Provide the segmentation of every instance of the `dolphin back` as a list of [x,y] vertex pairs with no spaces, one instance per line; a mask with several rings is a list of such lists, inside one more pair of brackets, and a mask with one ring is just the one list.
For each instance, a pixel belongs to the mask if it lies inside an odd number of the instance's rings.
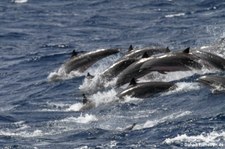
[[104,49],[102,50],[98,50],[90,52],[77,56],[72,57],[69,61],[64,64],[66,74],[67,73],[69,73],[74,70],[79,70],[77,71],[83,72],[87,69],[92,65],[97,62],[97,61],[102,59],[113,54],[115,54],[119,52],[119,49]]

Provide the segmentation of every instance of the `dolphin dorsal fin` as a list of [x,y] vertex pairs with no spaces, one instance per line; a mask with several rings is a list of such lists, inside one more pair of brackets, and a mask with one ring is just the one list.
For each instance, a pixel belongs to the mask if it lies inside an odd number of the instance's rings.
[[189,54],[190,50],[190,47],[186,48],[184,51],[183,49],[183,53]]
[[132,78],[129,85],[135,86],[137,83],[135,78]]
[[73,49],[71,56],[71,58],[75,56],[77,56],[78,52],[77,52],[74,50]]
[[133,50],[133,46],[131,44],[128,49],[128,51],[132,51]]
[[148,58],[149,56],[147,52],[144,52],[143,56],[142,54],[142,58]]
[[170,52],[171,51],[168,46],[166,49],[166,52]]
[[83,95],[82,93],[83,99],[83,104],[85,104],[89,102],[89,101],[84,93]]
[[94,78],[95,77],[88,72],[86,77],[90,79]]

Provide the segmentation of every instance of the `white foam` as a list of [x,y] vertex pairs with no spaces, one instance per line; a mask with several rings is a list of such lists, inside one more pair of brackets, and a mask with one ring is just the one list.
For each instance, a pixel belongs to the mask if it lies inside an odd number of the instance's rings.
[[135,101],[141,101],[145,99],[143,99],[129,96],[124,96],[123,99],[125,99],[121,102],[125,103]]
[[97,106],[101,104],[110,103],[110,102],[118,100],[118,97],[116,97],[117,93],[114,89],[110,89],[112,90],[101,92],[97,92],[97,93],[90,96],[90,100],[91,98],[92,100],[95,104]]
[[96,76],[95,77],[91,79],[85,78],[82,85],[79,86],[79,88],[82,92],[87,93],[95,92],[102,89],[107,88],[111,88],[115,86],[117,78],[113,78],[112,80],[108,81],[102,78],[100,78],[102,77],[98,75]]
[[167,92],[162,93],[162,95],[168,95],[180,92],[187,92],[191,91],[198,90],[201,88],[200,84],[196,82],[190,83],[192,82],[188,83],[190,82],[179,82],[175,84],[176,86],[176,88]]
[[80,110],[83,106],[83,104],[81,103],[76,103],[72,105],[67,109],[65,110],[67,111],[80,111]]
[[223,131],[219,132],[215,131],[213,131],[209,133],[204,133],[204,132],[199,135],[193,136],[189,136],[185,134],[179,135],[173,138],[169,138],[165,139],[163,143],[170,144],[178,144],[183,145],[187,147],[218,147],[225,146],[225,144],[221,143],[225,138],[225,132]]
[[164,16],[167,18],[171,18],[175,17],[184,16],[186,14],[184,13],[178,13],[176,14],[171,14]]
[[94,121],[98,121],[97,117],[91,114],[87,114],[83,115],[81,112],[81,115],[78,117],[69,117],[61,120],[61,122],[72,122],[86,124]]
[[5,136],[15,136],[27,138],[32,137],[36,137],[41,136],[45,133],[41,132],[43,131],[38,129],[34,130],[29,130],[31,127],[27,125],[24,121],[18,121],[20,122],[16,122],[14,123],[15,127],[18,127],[13,129],[4,128],[6,129],[1,129],[0,131],[0,135]]
[[29,1],[27,0],[12,0],[12,2],[17,3],[21,3],[19,4],[23,3],[27,3]]
[[61,67],[60,65],[60,68],[50,73],[47,78],[49,81],[65,80],[80,76],[84,75],[85,74],[78,72],[80,71],[71,71],[68,75],[65,71],[65,68],[63,64]]
[[135,126],[134,129],[139,129],[150,128],[155,126],[159,124],[169,120],[173,120],[178,118],[183,117],[187,115],[191,114],[191,111],[186,111],[182,112],[179,112],[173,113],[167,116],[160,118],[155,119],[153,120],[149,120],[144,123],[145,124],[140,124]]

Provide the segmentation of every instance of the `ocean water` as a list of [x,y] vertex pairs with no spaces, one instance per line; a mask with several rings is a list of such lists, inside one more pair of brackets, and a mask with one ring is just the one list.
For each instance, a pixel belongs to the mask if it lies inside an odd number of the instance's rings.
[[[203,75],[207,73],[213,73],[225,76],[224,72],[209,70],[182,72],[175,72],[164,75],[156,73],[154,75],[156,80],[167,81],[177,81],[177,88],[173,91],[166,92],[147,99],[141,99],[127,97],[125,101],[115,102],[116,89],[90,91],[97,86],[86,82],[84,76],[88,72],[97,75],[119,58],[120,54],[108,57],[100,61],[83,73],[72,72],[66,76],[61,70],[63,63],[70,58],[71,51],[75,49],[79,51],[90,51],[107,48],[120,48],[125,52],[131,43],[136,48],[156,46],[168,47],[174,51],[189,47],[197,49],[204,48],[209,51],[224,57],[225,55],[224,49],[225,25],[225,2],[221,0],[194,0],[190,1],[184,0],[137,0],[116,0],[112,1],[106,0],[94,0],[90,1],[76,0],[0,0],[0,7],[0,95],[0,148],[80,148],[84,149],[99,148],[187,148],[192,147],[201,148],[225,148],[225,94],[213,94],[211,90],[195,81],[198,75]],[[97,107],[86,111],[80,112],[82,97],[82,92],[90,92],[89,97],[96,103]],[[55,74],[60,76],[61,81],[50,81]],[[135,127],[129,132],[124,130],[136,122]],[[113,84],[113,80],[107,85]]]

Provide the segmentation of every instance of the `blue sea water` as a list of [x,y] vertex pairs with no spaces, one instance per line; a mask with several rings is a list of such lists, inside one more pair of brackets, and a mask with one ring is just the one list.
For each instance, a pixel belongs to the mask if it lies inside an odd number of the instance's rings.
[[[210,89],[195,82],[196,76],[210,73],[206,70],[195,72],[177,72],[164,75],[155,73],[156,80],[166,81],[177,80],[177,89],[146,99],[129,98],[122,102],[113,102],[116,91],[112,89],[95,92],[89,96],[97,103],[98,107],[82,112],[78,111],[82,98],[82,91],[92,89],[84,80],[85,73],[79,75],[72,73],[67,76],[62,76],[62,81],[50,81],[51,76],[60,73],[61,66],[70,56],[71,51],[75,49],[79,51],[91,51],[104,48],[122,48],[125,52],[131,43],[136,48],[156,46],[168,47],[175,51],[189,47],[198,49],[208,47],[212,52],[224,57],[224,43],[220,42],[225,32],[225,2],[221,0],[194,0],[190,1],[184,0],[141,0],[137,1],[133,0],[91,0],[17,0],[13,1],[7,0],[0,0],[0,7],[0,94],[0,148],[7,148],[127,148],[187,148],[191,147],[216,148],[225,148],[225,94],[213,94]],[[112,64],[121,55],[117,54],[101,60],[87,71],[96,75]],[[138,123],[132,131],[123,131],[134,123]],[[213,70],[209,72],[224,75],[224,73]]]

